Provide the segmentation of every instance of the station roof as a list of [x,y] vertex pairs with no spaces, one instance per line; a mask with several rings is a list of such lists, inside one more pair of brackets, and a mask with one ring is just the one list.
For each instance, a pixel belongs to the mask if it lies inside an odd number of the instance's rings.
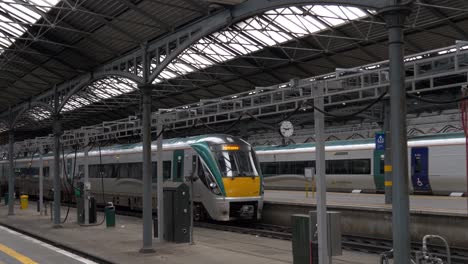
[[[169,108],[236,93],[288,81],[293,78],[304,78],[332,72],[339,68],[350,68],[387,59],[387,32],[382,16],[373,10],[338,6],[303,5],[271,10],[232,24],[228,27],[201,39],[181,54],[164,70],[154,82],[158,88],[153,92],[154,108]],[[103,64],[140,48],[143,43],[150,42],[198,20],[229,8],[244,1],[148,0],[20,0],[5,0],[0,2],[0,113],[18,104],[27,102],[36,96],[79,75],[91,72]],[[468,40],[468,3],[463,0],[417,0],[405,27],[406,53],[411,54],[452,45],[458,40]],[[110,77],[92,83],[86,88],[72,96],[64,108],[64,128],[72,128],[120,118],[140,112],[139,95],[135,82],[121,77]],[[38,107],[21,116],[16,129],[25,130],[46,128],[50,126],[50,112]]]

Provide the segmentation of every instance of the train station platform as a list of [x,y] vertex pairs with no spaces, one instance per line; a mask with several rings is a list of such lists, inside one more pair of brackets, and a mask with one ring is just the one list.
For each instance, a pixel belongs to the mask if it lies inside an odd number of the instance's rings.
[[[468,203],[466,197],[433,196],[423,195],[410,195],[410,209],[412,213],[422,213],[444,215],[468,215],[468,211],[467,207]],[[378,210],[391,210],[391,205],[385,204],[385,198],[384,194],[354,193],[343,193],[327,192],[327,205],[336,208],[370,208]],[[307,196],[306,191],[290,191],[266,190],[264,196],[265,202],[296,204],[305,204],[316,205],[316,200],[315,193],[309,191]]]
[[[412,195],[410,199],[410,230],[412,242],[421,242],[423,236],[429,234],[444,236],[449,242],[451,246],[468,249],[468,226],[467,197],[425,196]],[[341,212],[341,226],[343,235],[365,237],[391,240],[393,236],[392,231],[392,205],[385,205],[384,194],[344,193],[327,193],[327,210]],[[264,197],[263,222],[270,224],[284,226],[291,226],[291,214],[303,214],[316,209],[316,197],[310,191],[307,198],[305,191],[289,191],[267,190]]]
[[[236,264],[240,263],[259,264],[275,264],[292,263],[292,246],[290,241],[286,241],[249,235],[202,228],[194,228],[195,245],[181,244],[160,243],[154,240],[154,248],[157,252],[150,254],[142,254],[138,252],[141,247],[142,239],[142,220],[134,217],[117,215],[117,224],[115,228],[107,228],[103,225],[90,227],[82,227],[76,224],[75,208],[71,208],[68,220],[61,228],[53,228],[51,223],[50,216],[40,216],[36,209],[35,203],[31,203],[29,209],[24,210],[16,209],[14,216],[7,216],[7,206],[0,205],[0,225],[47,242],[85,256],[91,256],[99,263],[157,263],[180,264],[185,263],[202,264],[215,263]],[[356,264],[377,263],[379,256],[360,252],[344,251],[344,255],[333,259],[333,263],[344,264]],[[33,260],[38,257],[34,251],[29,251],[20,244],[16,244],[17,250]],[[62,206],[62,217],[66,215],[66,208]],[[42,261],[40,263],[66,263],[64,262]],[[98,221],[103,218],[102,213],[98,213]]]

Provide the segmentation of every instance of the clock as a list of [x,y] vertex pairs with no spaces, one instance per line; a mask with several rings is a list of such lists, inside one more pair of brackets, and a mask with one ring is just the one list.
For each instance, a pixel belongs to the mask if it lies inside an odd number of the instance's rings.
[[289,121],[282,121],[280,125],[280,134],[284,137],[289,137],[293,135],[294,129],[293,124]]

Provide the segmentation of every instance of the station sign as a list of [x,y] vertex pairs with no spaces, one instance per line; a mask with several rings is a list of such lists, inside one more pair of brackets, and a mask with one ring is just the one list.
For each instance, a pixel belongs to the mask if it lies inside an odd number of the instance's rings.
[[375,149],[378,150],[385,150],[385,133],[383,132],[376,132],[375,135]]

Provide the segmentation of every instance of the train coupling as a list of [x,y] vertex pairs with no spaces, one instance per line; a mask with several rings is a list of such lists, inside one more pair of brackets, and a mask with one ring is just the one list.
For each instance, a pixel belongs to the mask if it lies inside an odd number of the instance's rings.
[[240,217],[246,219],[252,219],[254,217],[255,211],[255,206],[253,205],[244,205],[240,208],[239,213]]

